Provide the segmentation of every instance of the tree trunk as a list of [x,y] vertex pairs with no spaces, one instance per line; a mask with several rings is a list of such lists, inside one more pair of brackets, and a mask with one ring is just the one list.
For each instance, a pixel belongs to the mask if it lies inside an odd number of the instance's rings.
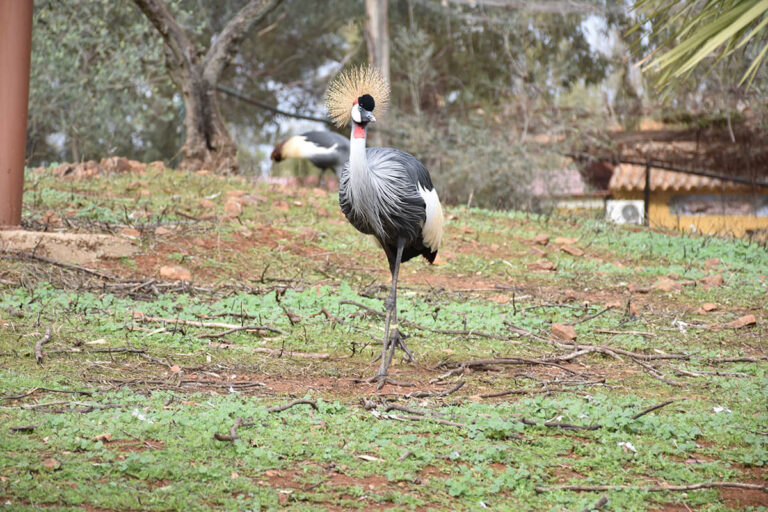
[[250,0],[225,26],[201,61],[197,48],[180,26],[163,0],[133,0],[161,35],[165,45],[167,66],[170,77],[181,93],[185,109],[185,140],[180,151],[183,156],[181,168],[188,170],[208,169],[220,173],[236,173],[239,169],[236,154],[236,145],[229,132],[217,103],[216,88],[221,74],[236,52],[239,45],[252,27],[261,21],[280,4],[282,0]]
[[[368,52],[369,64],[373,67],[378,68],[387,82],[390,82],[389,32],[388,27],[388,0],[365,0],[366,14],[366,21],[365,34]],[[375,130],[368,136],[372,145],[379,146],[383,146],[382,134]]]
[[389,41],[388,18],[388,0],[365,0],[366,12],[366,29],[365,33],[370,65],[379,69],[386,80],[389,84],[390,78],[390,60]]

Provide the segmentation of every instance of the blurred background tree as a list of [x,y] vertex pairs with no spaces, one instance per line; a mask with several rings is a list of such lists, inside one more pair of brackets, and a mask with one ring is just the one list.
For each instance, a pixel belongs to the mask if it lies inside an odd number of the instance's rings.
[[[575,149],[613,148],[616,133],[639,129],[651,120],[685,128],[740,121],[752,114],[764,120],[765,66],[755,68],[749,93],[737,85],[752,60],[723,58],[710,68],[693,68],[688,78],[663,103],[638,67],[643,57],[662,47],[671,33],[656,32],[655,18],[631,10],[623,3],[509,0],[388,0],[393,109],[377,126],[383,144],[397,146],[418,156],[428,164],[445,201],[493,207],[538,207],[531,184],[574,164],[562,154]],[[32,98],[30,106],[30,159],[32,163],[98,158],[115,154],[148,160],[160,158],[178,167],[183,140],[184,104],[167,76],[161,38],[132,3],[101,0],[39,0],[35,4]],[[290,112],[323,118],[322,96],[329,81],[343,66],[367,62],[365,5],[358,0],[284,0],[240,45],[229,66],[224,69],[218,82],[239,94]],[[290,134],[311,129],[328,129],[325,125],[283,116],[245,103],[230,94],[219,92],[219,108],[235,141],[242,173],[260,175],[270,172],[269,152],[275,143]],[[247,0],[166,0],[172,13],[202,53]],[[760,52],[759,44],[737,49],[749,56]]]

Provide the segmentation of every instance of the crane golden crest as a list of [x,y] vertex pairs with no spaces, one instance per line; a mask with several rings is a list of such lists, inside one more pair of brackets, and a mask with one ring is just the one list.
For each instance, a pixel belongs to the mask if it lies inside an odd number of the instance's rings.
[[379,70],[369,66],[360,66],[340,73],[329,86],[325,96],[325,104],[328,110],[330,119],[339,127],[346,125],[350,120],[350,113],[352,105],[364,94],[369,94],[375,99],[378,114],[386,111],[389,105],[390,93],[389,85]]

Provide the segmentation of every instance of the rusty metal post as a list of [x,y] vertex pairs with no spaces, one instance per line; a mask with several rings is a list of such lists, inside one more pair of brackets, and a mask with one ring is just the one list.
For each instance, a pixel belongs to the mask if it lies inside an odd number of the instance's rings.
[[19,226],[21,218],[26,143],[31,47],[33,0],[0,0],[0,227]]

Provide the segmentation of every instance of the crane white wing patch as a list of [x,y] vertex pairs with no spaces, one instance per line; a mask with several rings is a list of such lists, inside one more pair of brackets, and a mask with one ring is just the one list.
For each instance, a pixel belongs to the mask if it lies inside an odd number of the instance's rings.
[[444,221],[442,209],[436,189],[428,190],[418,184],[419,192],[426,204],[426,219],[422,228],[423,244],[433,252],[437,250],[441,241]]
[[335,151],[338,146],[336,143],[329,147],[322,147],[308,140],[302,135],[296,135],[287,140],[283,147],[282,152],[284,158],[308,158],[316,156],[331,154]]

